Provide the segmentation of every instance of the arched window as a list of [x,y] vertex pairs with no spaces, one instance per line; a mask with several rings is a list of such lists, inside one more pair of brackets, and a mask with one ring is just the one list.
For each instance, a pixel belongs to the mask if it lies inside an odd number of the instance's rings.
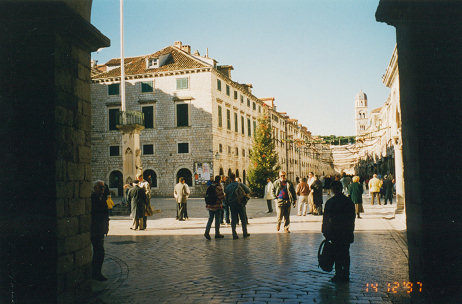
[[232,172],[232,171],[229,167],[228,172],[228,176],[230,176]]
[[118,196],[122,195],[123,191],[123,176],[121,172],[116,170],[117,171],[112,171],[109,176],[109,188],[117,188],[118,190],[117,196],[118,194]]
[[145,170],[143,173],[143,177],[146,181],[150,182],[151,188],[156,188],[157,186],[157,176],[155,172],[155,171],[148,169],[150,170]]
[[185,179],[185,183],[189,186],[192,187],[192,175],[191,171],[185,168],[181,168],[177,173],[176,178],[176,182],[178,183],[180,177],[182,177]]
[[240,177],[239,172],[238,168],[237,170],[236,168],[236,177]]
[[219,175],[222,176],[224,175],[224,171],[222,167],[220,167],[219,171]]

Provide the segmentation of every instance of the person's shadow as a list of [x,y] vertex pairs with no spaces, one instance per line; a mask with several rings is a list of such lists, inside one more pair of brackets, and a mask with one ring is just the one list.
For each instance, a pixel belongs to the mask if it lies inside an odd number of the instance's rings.
[[350,285],[348,282],[344,283],[339,283],[335,284],[327,282],[318,290],[319,294],[317,298],[318,299],[318,303],[322,304],[341,303],[347,303],[345,304],[351,303],[350,292]]

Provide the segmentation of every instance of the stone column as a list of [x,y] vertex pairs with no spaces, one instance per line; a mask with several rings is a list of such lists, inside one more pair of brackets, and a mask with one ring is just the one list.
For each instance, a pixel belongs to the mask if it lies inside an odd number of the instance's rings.
[[129,183],[135,180],[137,174],[142,174],[143,170],[141,162],[140,135],[140,131],[144,129],[144,127],[135,123],[134,125],[121,125],[117,127],[122,131],[123,171],[123,177],[124,183]]
[[0,303],[84,303],[91,293],[91,254],[90,233],[91,205],[90,196],[92,189],[90,161],[91,120],[90,93],[90,52],[109,45],[109,40],[89,23],[91,1],[81,1],[72,9],[62,2],[22,1],[1,1],[0,6],[0,137],[1,141],[0,148],[0,186],[1,207],[0,218]]
[[[461,125],[462,109],[462,21],[462,1],[409,1],[381,0],[376,13],[377,20],[396,26],[396,33],[400,86],[400,97],[402,120],[403,155],[406,198],[406,206],[410,280],[422,282],[425,303],[458,303],[462,297],[461,281],[462,265],[462,175],[461,171],[462,139]],[[418,302],[419,292],[413,292],[412,301]]]
[[394,179],[395,177],[396,197],[396,202],[397,206],[395,210],[395,214],[401,214],[405,212],[405,203],[404,180],[404,169],[403,158],[402,154],[403,154],[402,142],[400,137],[395,137],[394,140],[395,141],[394,146],[394,156],[395,170],[395,174]]

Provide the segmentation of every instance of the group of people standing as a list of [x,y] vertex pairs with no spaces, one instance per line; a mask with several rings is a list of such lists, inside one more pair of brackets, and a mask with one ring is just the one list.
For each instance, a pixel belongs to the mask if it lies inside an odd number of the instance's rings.
[[[223,178],[220,176],[216,176],[214,180],[209,186],[206,193],[206,208],[209,212],[209,217],[204,235],[206,239],[210,240],[210,230],[214,219],[215,221],[215,238],[218,239],[225,237],[220,232],[220,226],[223,222],[225,215],[224,211],[226,211],[226,222],[231,224],[233,239],[239,239],[236,229],[239,219],[240,219],[244,238],[251,236],[247,231],[248,217],[247,219],[246,206],[247,202],[250,197],[250,189],[231,173],[227,178]],[[231,222],[229,219],[229,211],[231,214]]]
[[147,216],[153,215],[153,210],[150,203],[151,197],[151,183],[143,178],[143,174],[138,174],[135,181],[131,183],[124,186],[124,198],[128,203],[130,210],[130,215],[133,220],[132,225],[129,229],[136,230],[145,230],[147,227]]

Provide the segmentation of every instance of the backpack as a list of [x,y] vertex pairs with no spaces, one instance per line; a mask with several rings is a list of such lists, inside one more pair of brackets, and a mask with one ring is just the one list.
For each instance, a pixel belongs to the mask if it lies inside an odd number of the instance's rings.
[[234,194],[238,203],[239,204],[244,206],[247,204],[248,198],[248,197],[245,191],[241,185],[239,183],[234,192]]
[[333,268],[334,260],[333,244],[329,241],[327,240],[323,240],[320,245],[319,249],[318,250],[318,267],[327,272],[331,272]]
[[212,184],[207,188],[205,198],[206,205],[214,205],[216,204],[218,199],[217,196],[216,189],[216,185]]

